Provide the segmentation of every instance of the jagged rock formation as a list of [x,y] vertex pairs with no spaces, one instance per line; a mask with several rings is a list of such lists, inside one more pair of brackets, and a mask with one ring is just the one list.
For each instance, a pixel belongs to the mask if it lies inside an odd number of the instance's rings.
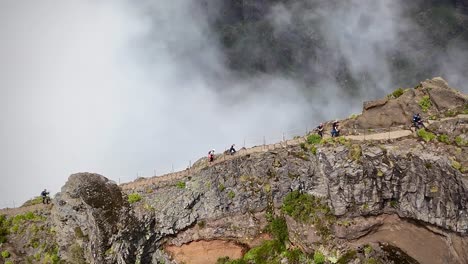
[[[364,103],[362,114],[355,119],[345,123],[343,126],[349,129],[371,129],[388,128],[400,126],[406,126],[411,123],[411,118],[414,113],[421,113],[425,120],[437,117],[442,117],[448,111],[461,112],[468,103],[468,98],[463,94],[454,89],[449,87],[446,81],[439,77],[422,82],[414,89],[405,89],[398,98],[394,99],[387,98],[379,100]],[[430,107],[425,111],[422,110],[419,104],[426,96],[430,102]]]
[[70,259],[73,252],[69,252],[69,248],[78,251],[77,249],[83,248],[85,253],[84,257],[87,259],[94,259],[95,263],[103,263],[104,254],[110,246],[110,239],[112,235],[117,232],[118,228],[117,224],[121,221],[122,211],[124,208],[124,201],[120,189],[115,183],[100,175],[89,173],[79,173],[70,176],[68,181],[62,188],[61,192],[55,197],[54,207],[52,213],[57,228],[57,238],[62,250],[64,259]]

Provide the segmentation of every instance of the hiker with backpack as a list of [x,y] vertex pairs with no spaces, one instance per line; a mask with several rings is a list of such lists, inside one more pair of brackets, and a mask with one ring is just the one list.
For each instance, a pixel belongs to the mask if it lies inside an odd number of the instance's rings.
[[419,113],[417,113],[413,115],[413,117],[412,121],[413,125],[416,129],[425,128],[425,125],[423,124],[422,119]]
[[41,193],[42,199],[42,203],[45,204],[49,204],[50,200],[49,193],[45,188]]
[[208,154],[208,160],[209,162],[213,162],[214,160],[215,150],[213,149],[209,151]]

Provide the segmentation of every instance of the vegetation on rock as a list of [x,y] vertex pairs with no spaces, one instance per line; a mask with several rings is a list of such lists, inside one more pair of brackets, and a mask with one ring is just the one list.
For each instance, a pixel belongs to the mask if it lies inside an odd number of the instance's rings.
[[128,197],[128,201],[130,204],[135,203],[141,200],[142,198],[140,194],[138,193],[131,193],[133,194],[129,194]]
[[417,131],[417,135],[424,140],[424,141],[429,142],[435,139],[437,137],[432,133],[427,131],[423,128],[422,128]]
[[317,230],[318,234],[322,236],[323,238],[327,238],[330,234],[330,227],[335,222],[335,218],[329,207],[319,198],[309,194],[301,193],[298,191],[293,191],[286,196],[283,201],[282,211],[288,215],[292,217],[297,221],[313,224]]
[[427,96],[423,96],[423,98],[418,102],[420,103],[418,103],[421,108],[423,112],[427,112],[432,105],[431,101],[429,96],[425,95]]

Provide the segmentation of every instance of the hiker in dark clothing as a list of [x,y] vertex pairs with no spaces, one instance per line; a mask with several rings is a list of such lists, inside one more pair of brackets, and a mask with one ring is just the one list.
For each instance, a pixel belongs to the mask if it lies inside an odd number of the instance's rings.
[[320,137],[323,138],[323,133],[324,127],[323,123],[319,123],[321,124],[315,128],[317,129],[315,129]]
[[421,128],[421,127],[425,128],[425,126],[422,121],[422,119],[419,113],[418,113],[414,115],[413,116],[413,120],[412,118],[413,126],[417,129]]
[[332,128],[331,135],[333,137],[339,137],[339,131],[340,133],[339,127],[339,123],[338,121],[334,121],[332,124]]
[[232,156],[233,155],[236,153],[235,147],[235,144],[232,144],[229,150],[229,152]]
[[45,189],[41,192],[42,200],[43,204],[49,203],[50,199],[48,195],[49,195],[49,191],[48,193],[46,189]]

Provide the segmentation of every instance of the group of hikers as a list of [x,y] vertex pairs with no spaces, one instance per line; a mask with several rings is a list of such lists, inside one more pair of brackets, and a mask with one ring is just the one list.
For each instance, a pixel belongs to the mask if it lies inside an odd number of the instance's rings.
[[[214,161],[215,153],[215,149],[213,149],[208,152],[208,160],[209,162],[213,162]],[[232,144],[228,151],[228,152],[230,155],[234,155],[237,152],[235,148],[235,144]]]
[[[419,113],[417,113],[413,115],[412,122],[412,126],[416,128],[416,129],[425,128],[426,128]],[[335,120],[332,124],[331,136],[334,137],[340,137],[339,121]],[[323,123],[319,123],[321,124],[315,128],[315,130],[320,137],[323,137],[324,125]]]
[[[331,136],[334,137],[338,137],[340,136],[339,121],[335,120],[332,124]],[[324,125],[323,123],[319,123],[321,124],[315,128],[315,130],[319,136],[323,138]]]
[[[413,115],[412,122],[412,126],[416,128],[416,129],[425,128],[425,124],[424,126],[420,113],[417,113]],[[340,135],[339,121],[335,120],[332,124],[331,135],[331,137],[339,137]],[[319,136],[323,138],[324,129],[324,125],[325,124],[321,123],[313,130],[316,131]],[[208,152],[208,161],[213,163],[215,155],[215,150],[213,149]],[[234,155],[236,152],[235,148],[235,144],[232,144],[228,152],[230,155]]]

